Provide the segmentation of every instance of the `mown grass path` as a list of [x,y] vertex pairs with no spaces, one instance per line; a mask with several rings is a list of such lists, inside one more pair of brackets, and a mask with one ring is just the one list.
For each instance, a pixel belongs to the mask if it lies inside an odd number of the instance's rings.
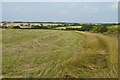
[[[116,57],[117,52],[117,48],[116,43],[118,41],[113,42],[114,40],[110,38],[106,37],[102,35],[84,32],[67,31],[49,30],[15,30],[9,29],[7,30],[3,30],[3,77],[11,77],[15,78],[16,77],[25,77],[48,78],[75,77],[77,78],[82,77],[116,77],[117,75],[116,70],[117,72],[117,59],[117,55]],[[114,66],[109,65],[110,63]],[[109,47],[112,45],[114,47]],[[110,42],[107,41],[109,40]]]

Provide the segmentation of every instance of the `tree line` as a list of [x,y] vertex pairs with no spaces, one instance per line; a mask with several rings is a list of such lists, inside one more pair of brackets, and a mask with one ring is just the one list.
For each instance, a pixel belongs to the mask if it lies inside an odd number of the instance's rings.
[[[114,32],[120,32],[120,28],[119,27],[115,28],[110,28],[107,26],[116,26],[116,24],[101,24],[97,25],[93,24],[81,24],[75,23],[73,24],[66,24],[58,25],[54,25],[50,26],[52,25],[46,26],[42,26],[36,25],[32,26],[29,28],[20,28],[20,26],[12,26],[11,28],[14,29],[55,29],[57,27],[67,27],[64,29],[60,29],[63,30],[73,30],[84,31],[88,31],[98,33],[111,32],[111,33]],[[80,28],[70,28],[66,26],[83,26]],[[4,25],[2,26],[0,26],[0,28],[8,28],[10,27],[8,27]],[[118,24],[117,26],[119,26]]]

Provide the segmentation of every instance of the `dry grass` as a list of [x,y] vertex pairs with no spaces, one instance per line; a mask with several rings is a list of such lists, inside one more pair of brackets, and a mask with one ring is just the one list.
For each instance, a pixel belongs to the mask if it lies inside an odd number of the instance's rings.
[[3,30],[3,76],[6,77],[24,77],[45,78],[65,78],[69,77],[80,78],[108,78],[114,78],[118,76],[117,73],[118,69],[117,65],[118,65],[117,59],[118,61],[118,45],[117,47],[118,42],[117,39],[111,38],[100,34],[96,34],[85,32],[64,31],[50,30],[14,30],[10,29],[12,30]]
[[17,30],[9,29],[7,30],[3,30],[3,76],[6,77],[54,77],[57,73],[59,71],[57,68],[57,66],[61,64],[64,61],[68,59],[73,55],[74,55],[74,47],[80,42],[80,38],[79,34],[72,32],[52,30]]
[[0,80],[2,77],[2,29],[0,29]]
[[[69,59],[69,60],[64,62],[63,65],[60,66],[60,70],[61,70],[58,76],[63,77],[74,77],[78,78],[80,77],[84,78],[88,77],[93,78],[100,78],[98,77],[107,78],[114,78],[118,77],[118,61],[117,63],[118,59],[118,44],[117,46],[118,42],[117,39],[116,39],[101,35],[102,34],[96,34],[85,32],[76,32],[79,33],[79,34],[84,36],[83,37],[82,47],[76,48],[81,50],[80,51],[80,52],[74,55],[73,58]],[[81,46],[80,44],[79,46]]]
[[[74,57],[68,61],[63,63],[66,65],[64,66],[65,70],[61,71],[61,72],[60,76],[62,74],[64,75],[60,77],[75,77],[77,78],[82,77],[99,78],[97,77],[108,78],[114,78],[118,77],[118,44],[117,46],[118,42],[117,39],[109,38],[111,37],[104,36],[100,34],[96,34],[84,32],[77,32],[80,34],[84,36],[84,41],[83,39],[81,50],[78,54],[74,55]],[[64,68],[62,67],[61,67],[62,69]]]

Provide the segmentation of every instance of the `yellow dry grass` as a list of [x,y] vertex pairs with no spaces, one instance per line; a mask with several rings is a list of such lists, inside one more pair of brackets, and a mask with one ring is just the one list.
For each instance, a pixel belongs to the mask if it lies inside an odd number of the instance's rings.
[[117,38],[105,36],[101,34],[96,34],[87,32],[73,31],[68,31],[48,30],[17,30],[9,29],[7,30],[3,30],[3,73],[4,77],[11,77],[16,78],[20,77],[25,77],[30,78],[28,77],[39,78],[117,78],[118,76],[117,71],[118,73],[118,42]]
[[82,46],[80,45],[78,45],[82,47],[77,48],[79,52],[73,56],[73,57],[66,61],[64,61],[63,65],[60,66],[60,70],[59,75],[61,77],[71,77],[80,78],[78,77],[87,78],[85,77],[94,78],[101,78],[99,77],[106,78],[117,78],[118,76],[118,41],[117,39],[108,37],[101,34],[95,34],[87,32],[76,32],[83,36]]

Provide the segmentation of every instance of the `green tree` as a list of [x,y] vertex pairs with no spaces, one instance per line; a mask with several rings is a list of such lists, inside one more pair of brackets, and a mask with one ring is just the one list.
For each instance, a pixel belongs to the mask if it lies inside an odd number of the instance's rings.
[[99,32],[101,33],[109,31],[107,30],[109,29],[105,26],[99,26],[98,31]]
[[92,30],[93,26],[94,25],[90,25],[84,24],[80,29],[80,31],[88,31]]
[[108,30],[108,29],[105,25],[103,26],[96,26],[91,30],[94,32],[101,33],[109,31]]

